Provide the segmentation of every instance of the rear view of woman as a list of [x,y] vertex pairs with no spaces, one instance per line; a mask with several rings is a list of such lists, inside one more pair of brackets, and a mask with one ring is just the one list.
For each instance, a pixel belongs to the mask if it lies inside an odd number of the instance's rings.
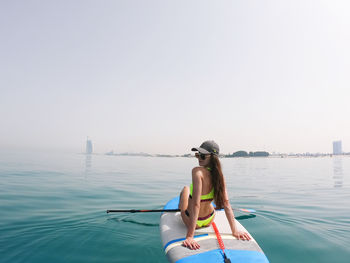
[[224,208],[232,233],[232,235],[238,239],[247,240],[251,239],[248,233],[237,230],[235,223],[233,211],[229,202],[225,181],[221,168],[221,164],[219,160],[219,146],[213,141],[204,141],[200,147],[192,148],[192,151],[196,151],[195,156],[198,158],[199,166],[192,169],[192,185],[184,187],[180,195],[179,209],[181,210],[181,216],[183,221],[187,227],[187,232],[186,239],[183,243],[183,245],[191,249],[197,249],[201,246],[194,240],[194,233],[196,228],[199,228],[209,226],[215,217],[215,210],[211,202],[214,201],[218,209]]

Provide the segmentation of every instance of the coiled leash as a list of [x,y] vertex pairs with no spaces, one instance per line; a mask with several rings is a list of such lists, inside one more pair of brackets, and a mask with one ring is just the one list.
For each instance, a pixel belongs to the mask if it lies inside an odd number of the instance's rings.
[[225,250],[225,247],[223,241],[219,232],[215,223],[216,222],[213,222],[211,223],[215,232],[218,242],[219,245],[223,253],[224,258],[224,262],[227,263],[231,263],[231,260],[228,258],[227,257],[224,250]]

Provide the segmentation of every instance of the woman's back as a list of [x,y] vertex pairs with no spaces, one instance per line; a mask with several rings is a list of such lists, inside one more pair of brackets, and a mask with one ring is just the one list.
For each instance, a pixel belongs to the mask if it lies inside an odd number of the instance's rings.
[[[200,178],[200,183],[201,187],[199,192],[200,200],[200,204],[199,217],[205,216],[213,210],[213,206],[211,205],[211,201],[212,201],[214,197],[214,193],[213,186],[211,180],[211,175],[209,170],[203,167],[195,167],[192,171],[193,176],[195,174],[199,175]],[[194,205],[192,197],[193,192],[193,188],[199,187],[195,184],[199,181],[194,180],[193,184],[195,185],[191,184],[190,189],[190,197],[189,204],[190,206]]]

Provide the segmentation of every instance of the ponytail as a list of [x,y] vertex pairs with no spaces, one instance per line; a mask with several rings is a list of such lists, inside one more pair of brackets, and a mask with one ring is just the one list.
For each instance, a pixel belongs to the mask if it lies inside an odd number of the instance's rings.
[[225,187],[224,183],[224,179],[223,175],[220,161],[217,155],[212,154],[211,153],[209,166],[211,170],[211,182],[213,186],[214,190],[214,201],[218,209],[222,209],[224,206],[224,187]]

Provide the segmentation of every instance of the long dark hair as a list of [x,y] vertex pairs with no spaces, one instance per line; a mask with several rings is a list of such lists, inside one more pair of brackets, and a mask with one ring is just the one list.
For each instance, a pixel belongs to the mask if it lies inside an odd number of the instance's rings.
[[224,206],[224,179],[223,175],[220,161],[217,155],[212,154],[211,153],[209,166],[211,170],[211,180],[214,190],[214,201],[218,209],[222,209]]

